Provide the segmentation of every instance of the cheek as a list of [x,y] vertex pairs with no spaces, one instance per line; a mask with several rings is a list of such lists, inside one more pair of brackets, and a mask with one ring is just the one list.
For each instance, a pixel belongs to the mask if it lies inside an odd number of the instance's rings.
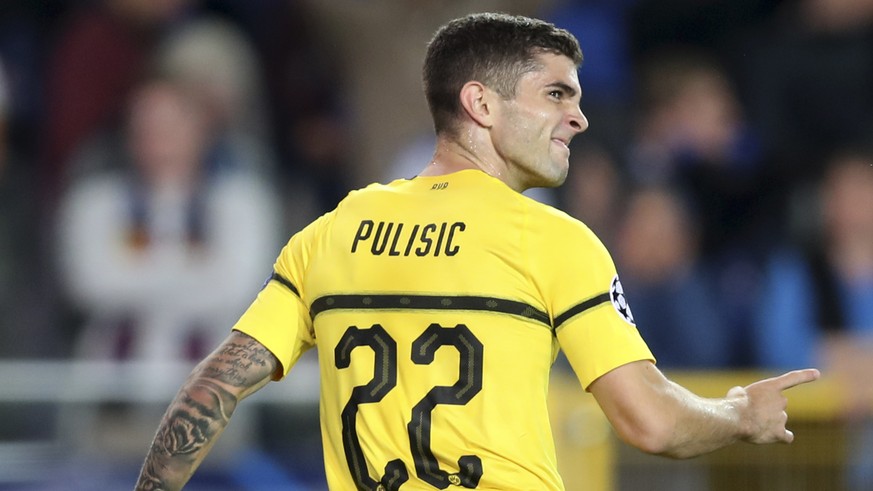
[[511,129],[517,136],[523,136],[527,141],[531,140],[540,134],[543,126],[548,117],[542,112],[532,108],[517,105],[510,106],[506,114],[506,119],[507,127]]
[[541,152],[544,150],[551,150],[551,136],[552,134],[551,127],[544,122],[548,121],[542,114],[534,113],[526,117],[519,125],[516,140],[527,148],[528,152]]
[[507,159],[525,163],[526,166],[533,165],[539,166],[546,165],[546,161],[553,161],[556,157],[551,140],[553,128],[550,123],[554,116],[544,111],[526,107],[512,106],[506,113],[499,139],[500,147],[498,151]]

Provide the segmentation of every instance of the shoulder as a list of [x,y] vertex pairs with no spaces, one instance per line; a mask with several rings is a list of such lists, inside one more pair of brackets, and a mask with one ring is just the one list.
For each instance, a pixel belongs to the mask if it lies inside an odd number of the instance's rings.
[[400,179],[389,183],[373,183],[363,187],[349,191],[345,197],[339,202],[333,211],[339,214],[349,211],[358,212],[362,209],[373,207],[377,207],[389,200],[391,196],[396,196],[404,184],[407,180]]
[[405,179],[400,179],[385,183],[376,182],[357,189],[351,190],[341,202],[355,201],[358,200],[367,199],[384,194],[397,192],[397,190],[409,181]]
[[613,280],[616,274],[614,262],[610,253],[606,246],[588,226],[564,212],[544,204],[534,202],[527,205],[530,209],[526,238],[526,253],[532,267],[543,283],[555,283],[556,288],[577,291],[581,288],[590,290],[589,293],[609,288],[609,282]]
[[596,235],[587,225],[563,211],[548,205],[521,195],[525,206],[530,217],[529,222],[531,230],[540,237],[550,240],[557,238],[563,242],[602,244]]

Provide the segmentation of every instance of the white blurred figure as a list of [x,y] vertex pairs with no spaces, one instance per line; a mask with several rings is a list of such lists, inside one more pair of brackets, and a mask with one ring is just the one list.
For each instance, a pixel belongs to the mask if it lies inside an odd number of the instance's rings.
[[[73,407],[61,412],[60,431],[62,439],[69,439],[83,456],[98,462],[120,462],[141,452],[141,441],[148,441],[165,399],[174,391],[165,384],[179,381],[173,367],[186,367],[216,347],[271,271],[264,270],[278,251],[281,218],[274,191],[263,176],[244,165],[216,166],[218,160],[245,157],[237,153],[217,155],[215,127],[199,97],[169,79],[148,80],[133,92],[125,129],[123,164],[117,170],[95,170],[77,177],[65,195],[59,211],[59,264],[65,296],[83,318],[73,353],[82,360],[140,364],[144,368],[133,373],[136,396],[156,403],[139,407],[109,405]],[[250,423],[242,423],[219,449],[212,463],[217,465],[251,443]],[[98,164],[91,169],[106,169]]]
[[258,175],[241,169],[211,169],[214,138],[213,127],[199,99],[167,80],[154,80],[136,89],[130,107],[126,137],[129,168],[86,175],[72,185],[60,210],[60,257],[66,293],[87,318],[76,351],[79,356],[156,361],[196,359],[216,345],[226,334],[225,326],[239,315],[267,273],[261,267],[276,253],[279,216],[272,191]]

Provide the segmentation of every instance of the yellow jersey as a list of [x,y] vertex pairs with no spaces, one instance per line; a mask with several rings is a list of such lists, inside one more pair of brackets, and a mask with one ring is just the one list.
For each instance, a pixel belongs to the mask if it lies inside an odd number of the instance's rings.
[[496,490],[562,490],[546,403],[550,369],[560,348],[564,351],[583,387],[617,366],[653,356],[637,332],[608,251],[587,227],[564,213],[519,194],[500,181],[476,169],[375,185],[350,193],[333,211],[324,215],[291,238],[275,262],[273,276],[234,328],[262,342],[280,361],[284,377],[304,351],[317,346],[320,374],[320,419],[328,484],[331,490],[428,490],[455,487]]

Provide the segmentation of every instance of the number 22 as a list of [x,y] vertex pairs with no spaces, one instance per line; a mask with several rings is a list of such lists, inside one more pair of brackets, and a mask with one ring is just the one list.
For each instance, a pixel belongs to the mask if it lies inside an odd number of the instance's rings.
[[[463,323],[449,329],[433,322],[412,344],[412,362],[426,366],[433,362],[436,351],[442,346],[452,346],[459,352],[459,379],[451,386],[435,386],[412,408],[412,416],[407,428],[417,477],[439,489],[444,489],[451,484],[475,489],[483,473],[481,459],[474,455],[461,456],[458,461],[459,473],[450,474],[441,469],[430,447],[432,414],[437,404],[466,405],[482,388],[483,345]],[[374,353],[374,376],[367,384],[354,387],[351,396],[342,413],[342,435],[344,449],[349,468],[358,489],[369,491],[397,491],[409,478],[408,472],[400,458],[386,463],[384,476],[378,482],[369,476],[356,428],[356,417],[360,404],[380,402],[397,384],[397,344],[379,323],[367,329],[360,329],[354,325],[348,328],[335,348],[335,364],[338,369],[349,368],[351,361],[351,353],[356,348],[367,345]]]

